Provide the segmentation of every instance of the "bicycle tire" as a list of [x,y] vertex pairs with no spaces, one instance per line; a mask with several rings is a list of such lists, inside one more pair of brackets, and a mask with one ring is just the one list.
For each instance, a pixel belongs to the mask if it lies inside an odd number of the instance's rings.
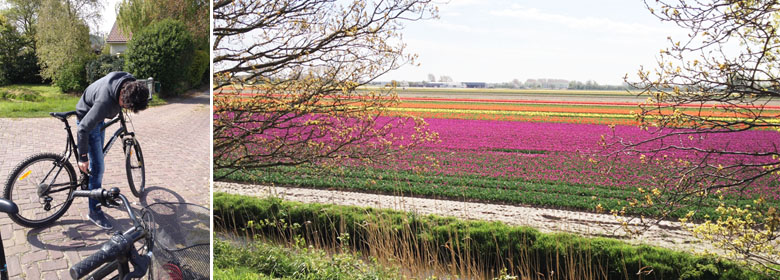
[[130,189],[134,196],[139,197],[143,194],[145,187],[145,165],[143,159],[143,154],[141,150],[140,144],[136,138],[129,138],[125,140],[125,165],[128,182]]
[[[62,155],[51,153],[41,153],[28,157],[17,165],[12,171],[7,179],[4,188],[3,197],[16,203],[20,209],[17,214],[9,214],[9,217],[16,223],[23,226],[31,228],[41,228],[49,225],[61,217],[68,209],[72,203],[72,199],[71,195],[77,184],[77,178],[75,170],[69,161],[62,161]],[[31,178],[26,182],[33,182],[25,184],[20,183],[32,174],[34,164],[50,161],[52,165],[49,174],[57,168],[59,168],[52,179],[45,178],[51,182],[56,182],[60,176],[66,175],[70,188],[62,193],[67,193],[67,196],[60,196],[55,203],[62,201],[60,209],[54,210],[53,214],[42,218],[24,217],[27,216],[34,216],[37,208],[47,213],[53,210],[45,210],[41,204],[37,193],[37,189],[42,183],[34,183],[36,177]],[[67,174],[60,174],[63,169]],[[14,195],[14,188],[19,195]],[[45,171],[46,164],[44,163],[43,166]]]

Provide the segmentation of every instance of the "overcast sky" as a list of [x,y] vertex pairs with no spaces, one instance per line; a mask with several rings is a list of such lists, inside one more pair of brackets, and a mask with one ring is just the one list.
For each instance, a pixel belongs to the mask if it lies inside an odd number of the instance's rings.
[[554,78],[583,81],[594,80],[600,84],[622,84],[624,74],[634,75],[640,65],[652,66],[659,51],[668,45],[667,36],[683,39],[687,33],[672,23],[662,22],[649,13],[641,0],[606,0],[592,1],[570,0],[536,1],[510,0],[450,0],[448,4],[440,4],[440,19],[407,23],[402,35],[409,51],[419,55],[419,67],[405,66],[378,79],[419,81],[426,80],[428,73],[451,76],[455,81],[507,82],[516,78],[522,81],[531,78]]
[[[553,78],[584,81],[594,80],[600,84],[622,84],[624,74],[634,75],[640,65],[653,65],[660,50],[668,45],[667,36],[682,38],[688,33],[673,24],[661,22],[647,11],[641,0],[601,0],[597,1],[563,0],[540,1],[528,0],[450,0],[439,5],[440,19],[406,23],[402,38],[408,46],[408,51],[419,55],[419,67],[408,65],[383,76],[379,80],[398,80],[419,81],[427,79],[429,73],[439,76],[447,75],[458,81],[508,82],[516,78],[522,81],[531,78]],[[116,4],[122,0],[107,0],[103,6],[104,10],[99,30],[107,35],[116,17]]]
[[103,4],[103,12],[101,13],[101,17],[99,25],[97,29],[103,34],[107,36],[111,29],[111,28],[114,23],[116,19],[116,5],[122,0],[105,0]]

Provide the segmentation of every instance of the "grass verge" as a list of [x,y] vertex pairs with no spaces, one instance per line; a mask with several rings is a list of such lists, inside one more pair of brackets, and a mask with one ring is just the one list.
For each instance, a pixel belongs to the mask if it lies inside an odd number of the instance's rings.
[[[16,118],[49,117],[48,112],[63,112],[75,110],[76,105],[80,97],[78,94],[67,94],[62,92],[58,87],[49,85],[10,85],[0,87],[0,117],[5,118]],[[149,106],[157,106],[167,104],[167,102],[155,95]]]
[[[771,279],[739,265],[710,256],[701,256],[644,245],[636,246],[609,238],[587,238],[564,233],[547,234],[528,227],[509,226],[498,222],[468,221],[431,215],[423,216],[404,212],[367,208],[290,202],[272,198],[262,199],[215,192],[213,203],[216,229],[250,232],[254,235],[273,236],[295,243],[298,238],[304,238],[308,244],[321,244],[333,246],[346,246],[380,259],[391,258],[400,262],[404,270],[430,271],[436,266],[449,270],[450,274],[473,278],[491,278],[504,269],[522,279]],[[346,242],[341,236],[350,236]]]
[[356,255],[346,252],[331,254],[319,249],[309,248],[289,248],[269,242],[257,241],[248,244],[236,245],[214,237],[214,279],[317,279],[349,280],[356,279],[399,279],[397,269],[386,268],[376,263],[367,262]]

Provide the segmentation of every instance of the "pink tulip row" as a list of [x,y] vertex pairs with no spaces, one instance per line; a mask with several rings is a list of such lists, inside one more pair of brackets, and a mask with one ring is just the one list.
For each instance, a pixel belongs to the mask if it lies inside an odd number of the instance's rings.
[[[440,142],[426,144],[421,152],[429,157],[416,154],[394,164],[397,169],[410,169],[418,165],[429,165],[428,159],[432,154],[440,164],[432,171],[436,174],[460,176],[472,175],[546,182],[617,187],[646,187],[656,178],[663,176],[668,164],[679,164],[678,159],[696,163],[704,162],[715,166],[721,164],[778,162],[770,157],[760,157],[744,155],[708,155],[704,153],[685,150],[667,150],[656,153],[620,153],[616,141],[621,138],[624,143],[637,143],[668,132],[650,129],[646,131],[634,126],[617,126],[613,129],[605,125],[450,119],[426,119],[430,130],[438,133]],[[653,149],[670,146],[693,147],[705,150],[723,150],[743,152],[777,152],[780,147],[780,139],[777,132],[753,130],[733,133],[712,133],[704,135],[686,135],[674,136],[640,145],[640,149]],[[780,191],[777,186],[777,177],[770,176],[763,179],[740,194],[763,194],[780,200]]]

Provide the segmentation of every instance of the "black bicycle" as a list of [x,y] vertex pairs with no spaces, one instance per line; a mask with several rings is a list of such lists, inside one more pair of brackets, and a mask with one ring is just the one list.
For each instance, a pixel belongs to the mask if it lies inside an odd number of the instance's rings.
[[[93,190],[77,190],[71,193],[72,198],[83,197],[95,199],[105,207],[114,208],[124,208],[132,222],[132,226],[124,232],[118,231],[95,253],[70,268],[70,274],[73,279],[79,279],[91,273],[88,279],[103,279],[113,274],[111,278],[125,280],[139,278],[148,275],[150,279],[180,280],[185,279],[210,279],[209,262],[209,211],[205,207],[183,203],[156,203],[141,209],[140,219],[127,200],[117,187],[107,190],[101,188]],[[9,277],[2,239],[0,237],[0,280],[7,280]],[[0,198],[0,212],[14,214],[18,212],[18,207],[14,202]]]
[[[77,113],[75,111],[49,114],[63,122],[67,133],[66,148],[62,154],[48,153],[40,153],[29,157],[17,165],[10,174],[5,184],[3,197],[16,203],[20,208],[18,213],[8,215],[14,222],[27,227],[38,228],[47,226],[61,217],[70,206],[73,198],[72,194],[79,186],[84,190],[88,189],[88,176],[81,171],[82,179],[78,183],[76,172],[70,161],[71,156],[77,157],[79,152],[71,131],[71,127],[67,119]],[[105,124],[103,129],[118,122],[120,126],[103,148],[104,155],[108,152],[117,139],[122,139],[125,156],[125,165],[130,189],[135,196],[139,196],[143,193],[145,186],[145,169],[140,145],[133,132],[127,130],[124,114],[120,113],[117,117]]]
[[80,190],[74,191],[74,197],[89,197],[97,200],[106,207],[124,207],[133,223],[132,227],[124,232],[117,232],[95,253],[70,268],[70,274],[73,279],[103,279],[116,272],[118,273],[110,279],[127,279],[140,278],[148,274],[149,279],[167,279],[171,280],[192,279],[210,279],[209,262],[210,235],[209,230],[209,211],[205,207],[184,203],[156,203],[143,208],[139,218],[130,206],[126,198],[120,193],[118,187],[110,190],[99,189],[88,191]]
[[[9,275],[7,267],[7,264],[4,251],[4,247],[2,241],[2,237],[0,237],[0,280],[9,280]],[[18,212],[18,207],[14,202],[4,199],[0,199],[0,212],[11,214],[14,214]]]

